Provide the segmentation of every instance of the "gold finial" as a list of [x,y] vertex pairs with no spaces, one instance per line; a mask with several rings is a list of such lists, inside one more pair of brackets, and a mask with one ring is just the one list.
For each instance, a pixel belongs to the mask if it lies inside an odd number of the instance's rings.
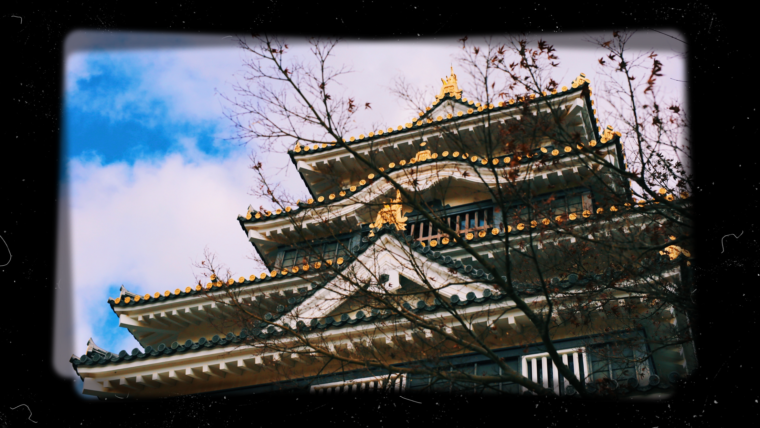
[[397,190],[396,198],[391,200],[389,204],[385,204],[378,214],[374,223],[374,228],[380,228],[384,223],[393,224],[396,228],[396,230],[406,230],[406,225],[407,217],[403,217],[402,214],[401,196],[399,190]]
[[440,93],[435,97],[438,99],[442,99],[447,93],[453,96],[461,96],[462,92],[458,87],[457,78],[453,71],[453,65],[451,68],[451,75],[444,79],[444,78],[441,79],[443,84]]

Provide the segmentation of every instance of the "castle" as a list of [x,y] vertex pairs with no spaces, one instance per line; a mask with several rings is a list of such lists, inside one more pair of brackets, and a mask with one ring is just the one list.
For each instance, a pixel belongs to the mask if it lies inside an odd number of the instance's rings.
[[[625,161],[619,133],[599,127],[589,80],[582,74],[567,88],[488,105],[464,98],[452,68],[433,104],[410,123],[345,139],[348,146],[371,165],[336,143],[294,146],[289,155],[312,196],[306,201],[267,212],[251,208],[237,221],[270,271],[256,275],[193,285],[141,296],[122,288],[120,295],[108,301],[121,326],[132,334],[145,350],[109,352],[89,341],[84,355],[71,357],[72,366],[84,382],[84,393],[101,397],[156,397],[183,394],[245,394],[284,390],[309,390],[315,393],[358,392],[383,389],[522,393],[526,389],[509,381],[483,388],[475,383],[442,381],[431,375],[346,364],[311,349],[276,325],[288,326],[323,349],[359,360],[379,357],[393,367],[437,366],[471,375],[500,375],[503,369],[486,355],[446,343],[448,334],[465,341],[474,333],[493,353],[515,371],[561,395],[578,394],[557,369],[529,319],[493,282],[481,260],[498,265],[506,238],[513,247],[561,224],[582,228],[613,221],[622,212],[636,209],[635,202],[615,205],[613,196],[625,198],[627,188],[588,164],[588,151],[621,168]],[[595,301],[576,312],[556,312],[552,339],[564,364],[594,392],[607,389],[638,396],[663,396],[677,380],[697,367],[692,344],[670,346],[647,357],[651,347],[644,339],[656,336],[659,326],[685,325],[684,315],[651,299],[617,288],[601,301]],[[551,103],[563,116],[563,124],[581,143],[569,144],[541,137],[528,149],[503,143],[503,136],[525,131],[526,120],[539,127],[543,103]],[[368,288],[399,296],[405,309],[419,317],[442,323],[441,333],[421,328],[359,299],[348,278],[366,278]],[[596,272],[557,274],[546,280],[565,295],[583,291],[590,282],[617,278],[622,271],[602,265]],[[690,254],[685,250],[671,245],[650,263],[660,277],[682,279]],[[550,214],[537,212],[518,198],[506,208],[493,191],[510,177],[546,208]],[[513,271],[515,288],[526,302],[541,302],[542,292],[534,278]],[[628,331],[612,316],[622,310],[643,315],[638,329]],[[594,239],[629,235],[639,224],[634,221],[618,230],[602,230]],[[638,345],[623,349],[621,359],[601,351],[631,339]],[[382,174],[394,180],[425,209],[416,209]],[[434,226],[431,217],[439,218],[457,233],[455,237]],[[444,284],[432,294],[426,286],[432,278]],[[241,306],[255,315],[240,323]],[[538,242],[536,251],[550,253],[550,245]],[[483,257],[478,261],[464,244]]]

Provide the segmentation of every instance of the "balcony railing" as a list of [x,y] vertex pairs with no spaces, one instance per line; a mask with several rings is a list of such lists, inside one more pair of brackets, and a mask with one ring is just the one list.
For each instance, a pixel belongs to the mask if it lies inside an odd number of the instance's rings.
[[[493,208],[484,208],[466,212],[447,216],[442,219],[448,226],[456,231],[460,235],[468,233],[476,233],[493,227]],[[442,233],[427,220],[424,220],[408,225],[406,233],[418,241],[428,243],[434,240],[439,241],[447,235]]]
[[[571,394],[573,390],[569,382],[558,371],[556,366],[547,353],[526,356],[522,358],[522,374],[536,383],[540,384],[545,388],[552,388],[557,395]],[[584,348],[565,349],[557,352],[562,358],[562,362],[572,370],[577,379],[584,381],[588,374],[588,364],[587,355]],[[520,391],[526,390],[523,386]]]
[[[550,218],[557,222],[587,217],[593,214],[593,203],[590,191],[579,191],[555,198],[551,200],[544,198],[536,202],[537,210],[532,212],[524,205],[512,205],[503,215],[498,212],[494,215],[494,207],[481,208],[442,217],[443,221],[460,236],[469,233],[477,234],[483,230],[488,230],[498,226],[501,230],[509,226],[516,227],[520,230],[525,227],[530,227],[532,221],[544,221]],[[427,220],[421,220],[407,224],[406,234],[411,236],[416,240],[428,244],[434,241],[440,242],[447,234],[442,233]],[[523,227],[517,227],[520,223]]]

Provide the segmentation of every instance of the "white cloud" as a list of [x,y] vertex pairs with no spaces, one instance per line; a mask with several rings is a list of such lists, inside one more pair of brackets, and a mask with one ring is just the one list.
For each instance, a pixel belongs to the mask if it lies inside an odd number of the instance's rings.
[[[218,122],[222,116],[221,99],[215,94],[216,88],[221,92],[230,93],[232,77],[240,68],[239,52],[230,48],[213,49],[96,51],[89,53],[77,52],[66,57],[66,73],[67,105],[87,111],[100,113],[114,120],[123,120],[139,114],[145,126],[153,127],[168,122],[192,123],[205,122]],[[111,79],[108,94],[84,91],[81,82],[104,74]]]
[[[114,317],[106,302],[109,284],[125,284],[130,291],[141,294],[159,292],[190,286],[195,283],[191,261],[201,259],[206,245],[238,275],[258,274],[250,260],[246,259],[253,249],[236,220],[236,215],[245,213],[248,202],[255,202],[246,194],[252,179],[245,154],[242,150],[222,159],[208,157],[198,152],[190,138],[179,140],[186,149],[153,161],[141,160],[132,165],[117,163],[104,165],[96,158],[88,160],[74,159],[70,161],[70,203],[72,250],[72,275],[77,349],[81,348],[93,332],[92,326],[101,323],[100,317]],[[106,343],[106,338],[93,337],[96,343]]]

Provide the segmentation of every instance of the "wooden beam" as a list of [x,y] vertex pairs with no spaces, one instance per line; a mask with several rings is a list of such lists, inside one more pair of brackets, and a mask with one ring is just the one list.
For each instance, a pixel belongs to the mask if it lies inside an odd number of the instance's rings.
[[167,324],[172,324],[179,327],[183,329],[190,325],[189,324],[189,323],[176,319],[172,316],[171,315],[171,311],[168,315],[165,311],[160,313],[160,318],[162,321],[166,321]]
[[164,334],[158,334],[150,338],[149,342],[146,342],[147,346],[152,346],[157,345],[161,343],[166,342],[170,343],[174,341],[172,339],[177,337],[177,334],[174,332],[170,333]]
[[314,362],[316,360],[310,354],[304,353],[292,353],[291,355],[291,359],[294,363],[308,365]]
[[393,340],[395,341],[397,345],[403,348],[407,348],[413,345],[414,341],[411,332],[403,332],[403,333],[393,336]]
[[201,305],[199,305],[199,306],[191,308],[189,308],[192,314],[197,318],[201,319],[204,323],[210,321],[212,317],[212,315],[208,313],[205,308]]
[[198,325],[204,322],[205,322],[205,320],[199,316],[195,314],[191,308],[185,308],[183,312],[185,319],[192,320],[194,320],[195,325]]
[[339,159],[332,159],[328,160],[330,167],[335,175],[340,177],[344,177],[350,175],[350,171],[347,171],[345,167]]
[[313,353],[309,355],[316,361],[320,363],[326,363],[330,361],[331,357],[323,354],[317,353]]
[[153,380],[151,375],[146,375],[144,376],[137,376],[135,380],[135,383],[139,385],[146,386],[153,388],[158,388],[161,384]]
[[255,359],[237,359],[237,366],[239,369],[248,371],[256,373],[261,371],[261,366],[255,364]]
[[169,386],[177,385],[177,381],[170,378],[168,373],[162,375],[158,373],[154,373],[152,377],[152,381],[155,382]]
[[389,348],[391,349],[396,347],[396,343],[395,342],[391,336],[384,336],[386,337],[382,338],[380,343],[382,347]]
[[202,372],[207,375],[219,378],[224,378],[226,375],[226,373],[214,367],[208,365],[204,365],[202,368]]
[[224,314],[218,307],[216,303],[217,302],[212,302],[212,303],[208,305],[204,305],[204,310],[205,308],[206,312],[212,315],[212,317],[223,320],[227,318]]
[[130,390],[140,391],[144,389],[144,385],[140,384],[139,384],[134,380],[130,378],[131,379],[124,378],[120,378],[119,381],[119,386],[123,388],[132,389]]
[[[145,323],[139,322],[131,318],[124,314],[120,314],[119,317],[119,327],[127,328],[131,330],[150,332],[163,333],[173,333],[177,330],[166,328],[161,328],[153,327]],[[164,325],[164,324],[157,322],[155,323],[159,324]],[[152,317],[155,314],[151,314]]]
[[151,313],[148,318],[151,324],[156,324],[165,328],[166,329],[170,328],[170,326],[166,323],[160,319],[158,315],[154,313]]
[[515,331],[519,333],[522,333],[523,329],[521,325],[517,323],[514,316],[509,316],[507,317],[509,326]]
[[313,236],[317,236],[321,235],[325,233],[325,231],[321,224],[321,221],[320,223],[312,222],[308,222],[310,223],[306,224],[306,228]]
[[360,352],[366,355],[372,355],[375,347],[374,347],[372,338],[368,337],[364,337],[357,341],[356,340],[355,346]]
[[257,366],[264,368],[270,371],[276,371],[276,368],[270,359],[265,359],[264,356],[256,356],[254,359]]
[[357,351],[354,345],[350,342],[346,342],[344,347],[342,349],[344,355],[348,356],[353,355],[357,353]]
[[141,334],[137,334],[137,332],[132,329],[128,329],[136,338],[141,345],[144,341],[149,341],[152,335],[153,336],[157,334],[158,333],[152,332],[144,332]]
[[427,329],[422,329],[424,330],[417,330],[415,331],[415,335],[420,338],[422,338],[426,340],[431,340],[433,339],[433,335],[431,330]]
[[[175,381],[188,384],[192,383],[193,379],[193,377],[189,376],[184,372],[180,371],[175,371],[173,370],[169,372],[169,378]],[[191,369],[186,369],[189,370]]]
[[193,317],[186,316],[186,310],[179,309],[181,310],[172,310],[171,316],[187,324],[200,325],[201,321]]
[[296,364],[291,360],[289,355],[282,353],[275,353],[272,357],[272,363],[275,365],[282,365],[290,367],[292,367]]
[[495,335],[497,337],[502,337],[506,333],[506,329],[504,327],[502,322],[500,326],[500,323],[498,322],[502,320],[495,320],[493,321],[489,321],[488,326],[488,328],[491,334]]
[[231,374],[236,375],[241,375],[243,372],[243,370],[238,368],[236,362],[223,362],[222,364],[221,362],[219,367],[221,371]]
[[94,379],[97,383],[101,384],[104,390],[108,391],[109,390],[117,390],[120,386],[120,379],[116,378],[117,379],[106,379],[100,380]]
[[187,368],[185,371],[185,375],[191,378],[196,379],[203,381],[205,381],[209,379],[209,375],[204,373],[203,374],[202,368]]

